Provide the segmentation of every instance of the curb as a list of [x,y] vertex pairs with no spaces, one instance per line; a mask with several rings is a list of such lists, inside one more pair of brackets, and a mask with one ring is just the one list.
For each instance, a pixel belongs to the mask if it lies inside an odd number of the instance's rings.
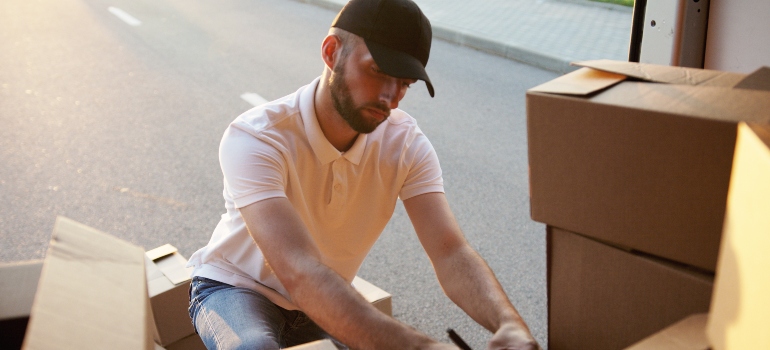
[[[448,42],[468,47],[513,60],[529,65],[557,73],[563,74],[573,71],[578,68],[570,65],[570,60],[554,56],[516,45],[508,43],[501,42],[457,28],[453,28],[442,24],[433,24],[432,28],[434,37],[441,39]],[[310,4],[335,11],[339,11],[344,5],[339,2],[342,0],[294,0],[296,1]]]

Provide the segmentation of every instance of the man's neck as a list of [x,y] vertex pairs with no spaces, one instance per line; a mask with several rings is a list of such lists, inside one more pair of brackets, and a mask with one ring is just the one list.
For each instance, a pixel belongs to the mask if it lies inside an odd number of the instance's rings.
[[355,142],[359,134],[351,128],[347,123],[339,114],[333,104],[330,91],[328,84],[328,74],[323,74],[315,91],[314,102],[316,116],[321,129],[327,140],[340,152],[344,152],[350,149]]

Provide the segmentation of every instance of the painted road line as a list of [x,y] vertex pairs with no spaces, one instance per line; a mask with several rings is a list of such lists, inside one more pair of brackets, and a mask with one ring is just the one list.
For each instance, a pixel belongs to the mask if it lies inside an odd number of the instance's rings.
[[247,102],[255,106],[257,106],[268,102],[266,99],[259,95],[255,93],[245,93],[239,96]]
[[141,25],[142,22],[124,11],[118,8],[114,7],[109,7],[108,10],[110,12],[128,24],[132,26],[137,26]]

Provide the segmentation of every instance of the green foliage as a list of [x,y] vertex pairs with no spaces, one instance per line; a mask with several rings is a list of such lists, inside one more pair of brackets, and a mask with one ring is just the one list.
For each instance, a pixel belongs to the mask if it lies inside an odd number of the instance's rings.
[[590,0],[592,1],[608,3],[620,5],[624,6],[633,7],[634,1],[635,0]]

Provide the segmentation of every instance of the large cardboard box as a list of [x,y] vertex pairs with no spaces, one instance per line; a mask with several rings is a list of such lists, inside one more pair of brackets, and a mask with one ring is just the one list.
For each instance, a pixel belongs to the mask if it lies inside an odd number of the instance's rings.
[[154,317],[155,330],[154,338],[157,343],[163,346],[171,344],[195,333],[188,313],[189,299],[189,290],[192,268],[186,268],[187,260],[177,250],[174,246],[167,244],[146,252],[146,258],[148,290]]
[[690,314],[708,312],[714,277],[659,259],[623,250],[565,230],[549,226],[547,230],[548,295],[549,305],[549,349],[554,350],[570,349],[615,350],[624,348],[658,331]]
[[741,121],[770,122],[770,92],[733,87],[745,76],[738,74],[685,68],[610,61],[581,62],[587,67],[527,91],[527,100],[531,216],[534,220],[709,271],[715,271],[736,137],[737,123]]
[[[9,317],[22,322],[29,315],[23,342],[23,349],[153,349],[151,315],[145,277],[144,250],[136,246],[63,217],[59,217],[56,222],[51,241],[43,265],[33,262],[4,265],[0,269],[3,298],[2,318]],[[8,329],[3,328],[3,336],[9,335]],[[34,300],[30,307],[29,300],[33,294]]]
[[0,345],[0,349],[20,349],[22,344],[33,302],[43,264],[43,260],[33,260],[28,261],[0,264],[0,301]]
[[706,326],[708,314],[703,313],[690,316],[660,331],[625,349],[626,350],[707,350],[711,349],[706,334]]
[[754,125],[740,124],[733,173],[731,181],[718,268],[708,327],[708,336],[714,350],[733,349],[770,349],[770,125]]

